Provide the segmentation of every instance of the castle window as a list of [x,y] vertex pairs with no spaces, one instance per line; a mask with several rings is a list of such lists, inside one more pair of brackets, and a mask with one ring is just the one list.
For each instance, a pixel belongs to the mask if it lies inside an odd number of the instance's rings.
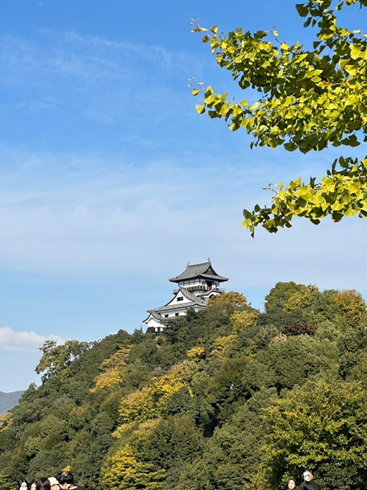
[[175,313],[175,316],[179,316],[179,313]]
[[183,301],[183,297],[177,297],[177,301]]

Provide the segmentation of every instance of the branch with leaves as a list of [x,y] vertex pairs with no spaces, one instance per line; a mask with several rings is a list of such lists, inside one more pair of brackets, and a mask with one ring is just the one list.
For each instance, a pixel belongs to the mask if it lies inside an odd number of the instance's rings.
[[[218,33],[218,27],[202,28],[197,21],[193,21],[193,31],[203,33],[202,42],[209,43],[219,66],[230,71],[234,80],[243,90],[256,89],[261,95],[258,101],[251,106],[245,98],[238,102],[229,99],[227,93],[217,94],[211,85],[204,89],[201,83],[191,91],[195,97],[203,93],[203,103],[195,106],[199,114],[208,113],[210,118],[223,118],[232,132],[242,128],[254,137],[251,146],[283,147],[289,151],[298,150],[305,154],[312,150],[320,151],[331,145],[335,147],[346,146],[356,147],[367,140],[367,35],[358,30],[351,31],[338,25],[336,13],[346,6],[358,3],[361,8],[367,6],[367,0],[350,0],[334,2],[330,0],[310,0],[305,3],[296,5],[299,16],[306,18],[304,26],[317,27],[318,31],[312,50],[307,50],[299,43],[292,45],[279,41],[278,31],[259,31],[253,34],[239,28],[227,35]],[[274,188],[275,193],[270,207],[256,205],[253,211],[244,210],[244,227],[250,230],[253,237],[256,226],[261,225],[270,232],[275,232],[281,227],[291,227],[292,216],[306,217],[317,225],[323,217],[330,216],[335,221],[340,221],[341,217],[358,215],[363,219],[367,214],[367,157],[359,161],[349,157],[339,157],[318,183],[313,177],[307,185],[297,178],[286,187],[281,183]]]

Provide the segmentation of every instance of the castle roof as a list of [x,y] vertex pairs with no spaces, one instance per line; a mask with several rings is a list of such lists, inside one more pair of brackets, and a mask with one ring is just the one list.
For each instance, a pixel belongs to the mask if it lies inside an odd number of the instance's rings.
[[[200,298],[186,289],[180,287],[176,292],[173,299],[168,303],[161,307],[153,309],[146,311],[149,313],[148,317],[144,320],[144,324],[148,322],[150,315],[155,319],[161,322],[167,322],[168,320],[172,320],[172,318],[166,318],[162,315],[171,311],[185,310],[196,307],[200,309],[205,308],[207,304],[206,300]],[[174,303],[175,299],[180,292],[188,301],[182,304]]]
[[211,264],[210,259],[208,262],[197,264],[192,265],[188,264],[184,272],[177,276],[168,280],[171,282],[180,282],[186,280],[192,279],[198,277],[202,277],[206,279],[213,280],[219,282],[223,282],[229,279],[218,275],[215,271]]
[[[184,288],[179,288],[179,289],[172,300],[164,306],[150,310],[148,310],[148,313],[162,312],[166,312],[172,310],[182,309],[186,309],[194,306],[198,306],[205,307],[207,303],[203,300],[197,296],[190,292]],[[178,303],[172,304],[173,300],[178,294],[180,291],[191,303],[186,302],[182,305],[176,304]]]

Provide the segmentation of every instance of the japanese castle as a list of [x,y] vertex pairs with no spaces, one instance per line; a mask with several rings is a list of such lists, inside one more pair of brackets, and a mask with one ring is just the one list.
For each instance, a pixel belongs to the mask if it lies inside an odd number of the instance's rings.
[[198,311],[206,308],[208,300],[213,296],[225,292],[220,287],[220,283],[229,280],[217,274],[208,258],[208,262],[192,265],[188,264],[184,272],[176,277],[169,279],[170,282],[177,283],[178,288],[173,291],[173,297],[166,305],[148,311],[149,315],[143,322],[148,325],[147,332],[152,333],[161,333],[169,321],[178,316],[186,315],[187,309],[192,308]]

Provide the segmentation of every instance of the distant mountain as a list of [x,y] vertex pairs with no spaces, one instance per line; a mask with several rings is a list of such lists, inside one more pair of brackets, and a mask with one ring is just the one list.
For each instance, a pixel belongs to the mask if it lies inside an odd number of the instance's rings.
[[10,393],[5,393],[0,391],[0,415],[1,415],[5,413],[12,408],[17,405],[20,398],[24,391],[18,391]]

